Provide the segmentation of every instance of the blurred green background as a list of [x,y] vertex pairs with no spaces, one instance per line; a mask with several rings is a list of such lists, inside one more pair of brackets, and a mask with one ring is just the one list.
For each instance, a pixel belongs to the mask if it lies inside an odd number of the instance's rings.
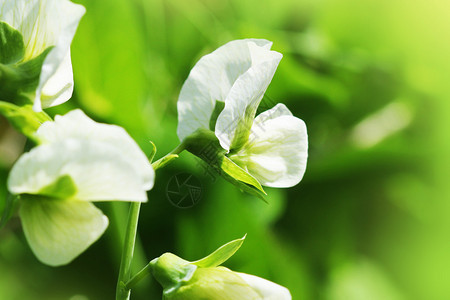
[[[244,38],[264,38],[274,42],[273,48],[284,55],[263,102],[264,110],[281,101],[307,123],[310,147],[307,173],[299,185],[289,189],[268,189],[268,204],[242,193],[222,179],[208,176],[197,159],[188,153],[158,173],[154,189],[149,192],[149,202],[142,207],[139,230],[140,242],[136,250],[135,271],[168,250],[188,260],[199,259],[225,242],[249,234],[241,250],[225,264],[229,268],[267,278],[289,288],[294,299],[352,300],[381,299],[450,299],[450,147],[450,61],[450,2],[443,0],[357,0],[276,0],[97,0],[80,2],[87,8],[72,45],[75,88],[73,100],[47,111],[53,115],[79,107],[97,121],[118,124],[126,128],[148,154],[150,150],[149,139],[157,145],[159,158],[178,145],[176,101],[182,84],[196,60],[230,40]],[[103,237],[70,265],[56,269],[37,262],[27,245],[17,215],[0,232],[0,299],[113,299],[128,204],[99,203],[99,207],[109,216],[111,225]],[[202,181],[203,194],[199,204],[189,209],[177,209],[166,199],[166,187],[171,177],[181,172],[191,172]],[[23,150],[24,140],[2,119],[0,123],[0,210],[4,206],[5,182],[12,163]],[[132,299],[161,299],[161,289],[149,275],[132,293]]]

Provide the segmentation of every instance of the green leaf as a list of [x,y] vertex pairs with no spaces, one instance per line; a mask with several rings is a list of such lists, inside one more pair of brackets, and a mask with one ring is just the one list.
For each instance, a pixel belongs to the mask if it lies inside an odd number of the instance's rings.
[[6,102],[0,101],[0,114],[4,115],[17,130],[22,133],[29,138],[36,142],[38,142],[34,134],[41,124],[47,121],[51,121],[51,119],[46,113],[42,112],[34,112],[31,105],[19,106]]
[[244,237],[229,242],[223,245],[209,255],[199,260],[190,263],[202,268],[216,267],[227,261],[230,257],[234,255],[237,250],[241,247],[246,237],[246,234]]
[[64,175],[59,177],[55,182],[41,189],[37,194],[45,196],[49,196],[55,198],[59,198],[68,199],[74,196],[77,192],[77,188],[72,178],[68,175]]
[[4,22],[0,22],[0,64],[12,64],[17,62],[21,60],[24,56],[25,52],[25,48],[22,35],[16,30]]

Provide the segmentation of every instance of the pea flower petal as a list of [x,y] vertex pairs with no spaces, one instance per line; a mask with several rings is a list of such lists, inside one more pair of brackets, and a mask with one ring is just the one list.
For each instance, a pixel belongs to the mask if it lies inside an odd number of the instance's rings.
[[153,186],[154,172],[150,163],[138,146],[126,132],[118,126],[95,123],[78,109],[63,116],[57,116],[55,122],[45,122],[35,134],[42,143],[29,152],[22,155],[13,167],[8,178],[8,189],[13,194],[20,195],[21,201],[20,215],[26,237],[33,251],[42,262],[54,266],[68,263],[80,254],[102,235],[108,224],[107,218],[89,201],[110,201],[114,200],[147,202],[147,191]]
[[250,274],[240,273],[236,272],[236,274],[240,276],[256,293],[258,293],[261,299],[268,300],[289,300],[292,298],[290,293],[288,289],[284,287],[272,282],[267,280]]
[[70,46],[79,22],[85,12],[85,8],[81,5],[73,3],[67,0],[0,0],[0,21],[6,22],[21,33],[24,39],[25,51],[24,61],[30,60],[38,56],[49,47],[53,47],[46,57],[41,70],[39,81],[34,97],[33,109],[40,112],[43,108],[57,105],[65,102],[71,97],[73,90],[73,75],[70,54]]
[[54,143],[71,138],[80,140],[101,142],[105,147],[108,145],[119,152],[120,159],[126,161],[130,167],[132,167],[139,176],[141,182],[145,190],[149,190],[153,187],[154,177],[154,172],[148,159],[136,143],[122,127],[114,125],[97,123],[88,117],[79,109],[75,109],[63,116],[56,116],[54,122],[46,122],[37,130],[36,137],[46,143]]
[[124,156],[124,152],[119,151],[110,145],[96,141],[91,141],[68,139],[54,143],[41,145],[22,155],[12,169],[8,181],[8,188],[12,194],[39,194],[40,190],[56,181],[63,176],[68,175],[74,182],[78,192],[72,197],[80,201],[98,201],[119,200],[147,202],[146,190],[142,185],[140,176],[135,171]]
[[41,262],[53,266],[57,266],[66,264],[70,262],[99,238],[107,228],[108,224],[108,218],[98,209],[92,204],[88,202],[59,199],[23,199],[19,213],[25,235],[34,253]]
[[[263,185],[273,187],[289,187],[299,183],[305,173],[308,147],[306,126],[303,121],[293,116],[286,106],[280,104],[256,117],[256,112],[259,105],[282,57],[280,53],[270,50],[272,43],[265,40],[246,39],[233,41],[228,43],[200,59],[192,70],[182,88],[178,103],[178,114],[179,118],[178,133],[180,140],[197,137],[200,131],[210,130],[214,132],[220,146],[228,157],[256,179]],[[206,149],[204,153],[198,148],[187,149],[199,157],[209,155]]]
[[[248,39],[232,41],[220,47],[213,52],[204,56],[196,63],[182,87],[177,105],[179,125],[177,130],[180,141],[194,132],[199,128],[209,129],[209,122],[215,106],[216,101],[220,101],[225,102],[230,91],[238,78],[252,68],[252,54],[249,47],[249,43],[264,49],[270,49],[272,43],[266,40],[258,39]],[[257,59],[254,54],[253,59]]]
[[240,75],[234,83],[225,100],[225,107],[218,117],[215,129],[215,133],[219,140],[222,147],[227,150],[240,149],[245,143],[248,138],[251,127],[258,107],[282,57],[280,53],[259,47],[253,42],[248,42],[248,46],[252,62],[251,67],[244,73]]
[[188,283],[181,286],[178,289],[171,293],[165,293],[164,295],[166,300],[180,300],[209,299],[213,300],[226,299],[239,299],[243,300],[266,299],[257,292],[237,273],[223,267],[216,267],[214,268],[201,268],[197,269]]
[[295,185],[300,182],[305,172],[308,153],[308,147],[306,125],[301,119],[294,117],[284,104],[279,104],[271,109],[257,116],[252,126],[250,135],[247,143],[242,150],[230,157],[239,165],[245,169],[250,173],[263,185],[273,187],[290,187]]

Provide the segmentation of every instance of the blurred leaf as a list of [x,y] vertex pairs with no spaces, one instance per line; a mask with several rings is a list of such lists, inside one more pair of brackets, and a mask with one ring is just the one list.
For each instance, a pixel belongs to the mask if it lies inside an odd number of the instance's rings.
[[326,299],[331,300],[376,300],[380,299],[387,300],[395,300],[406,299],[397,290],[393,284],[388,278],[376,265],[369,261],[365,260],[360,260],[340,267],[333,271],[330,285],[327,291],[327,295]]
[[17,199],[16,197],[9,193],[7,193],[5,204],[2,215],[0,221],[0,228],[4,227],[12,215],[14,209],[14,205]]
[[134,14],[132,1],[114,1],[101,0],[92,2],[87,1],[82,4],[86,6],[87,13],[81,21],[72,46],[72,62],[74,66],[75,87],[82,105],[89,111],[120,125],[126,124],[127,128],[134,135],[142,134],[142,125],[143,119],[153,117],[141,115],[147,83],[143,67],[143,54],[145,41],[141,37],[137,19]]

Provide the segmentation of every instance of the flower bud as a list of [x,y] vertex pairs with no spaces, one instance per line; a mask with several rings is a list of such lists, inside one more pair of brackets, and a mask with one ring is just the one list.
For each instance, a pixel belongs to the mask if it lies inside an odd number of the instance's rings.
[[193,300],[204,299],[213,300],[217,299],[268,300],[290,300],[291,296],[288,289],[272,282],[255,276],[232,271],[224,267],[216,265],[223,262],[233,255],[239,248],[243,242],[244,238],[232,241],[224,245],[214,252],[203,259],[193,262],[187,261],[171,253],[166,253],[150,262],[150,268],[151,272],[155,278],[163,287],[163,299],[170,300]]

